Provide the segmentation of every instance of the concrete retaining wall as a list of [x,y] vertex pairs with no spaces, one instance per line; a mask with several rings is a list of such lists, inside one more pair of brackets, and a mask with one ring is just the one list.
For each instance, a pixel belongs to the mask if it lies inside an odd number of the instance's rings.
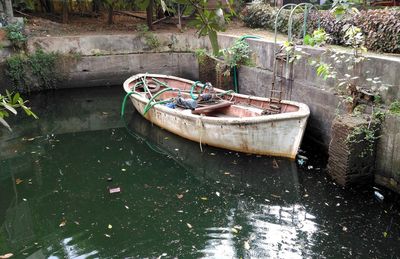
[[389,188],[399,193],[400,193],[400,115],[387,115],[385,121],[382,126],[381,136],[379,140],[377,149],[376,170],[375,178],[376,182]]
[[[160,42],[160,46],[156,49],[151,49],[144,38],[134,34],[124,35],[98,35],[54,37],[41,37],[33,38],[28,41],[28,50],[31,52],[38,48],[48,51],[52,51],[80,56],[78,60],[65,64],[64,69],[68,78],[59,86],[63,88],[74,87],[83,87],[120,84],[130,75],[141,72],[146,72],[170,74],[192,79],[198,79],[198,66],[193,50],[200,48],[210,48],[207,38],[198,39],[196,35],[188,34],[179,34],[161,33],[156,35]],[[310,108],[311,114],[306,135],[313,137],[318,142],[327,149],[329,145],[331,133],[331,126],[338,107],[338,99],[334,93],[335,81],[324,81],[316,75],[315,70],[306,64],[305,58],[295,65],[295,78],[291,99],[306,103]],[[252,39],[248,39],[255,61],[255,67],[241,67],[239,71],[239,84],[241,93],[263,96],[267,95],[271,85],[274,45],[271,41]],[[383,98],[388,102],[400,97],[400,58],[392,56],[376,56],[370,55],[364,64],[363,71],[370,71],[362,75],[363,79],[367,77],[375,77],[384,75],[383,82],[393,85]],[[384,175],[399,182],[398,173],[400,153],[396,151],[400,140],[393,137],[399,129],[387,125],[385,133],[388,137],[381,140],[379,149],[389,152],[387,149],[392,145],[391,156],[382,155],[378,157],[377,175]],[[229,35],[218,35],[221,48],[229,47],[236,38]],[[311,57],[318,58],[324,50],[323,49],[303,47],[306,52],[311,53]]]

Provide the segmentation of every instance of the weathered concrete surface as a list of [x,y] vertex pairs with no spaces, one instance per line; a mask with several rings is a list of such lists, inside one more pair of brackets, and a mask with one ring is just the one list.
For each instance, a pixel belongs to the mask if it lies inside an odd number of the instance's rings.
[[145,54],[141,54],[112,55],[104,56],[86,56],[65,65],[64,73],[66,73],[67,78],[60,86],[60,88],[90,87],[94,86],[115,85],[121,85],[126,79],[134,74],[146,72],[151,73],[157,73],[174,75],[197,80],[198,76],[197,59],[193,53],[149,53]]
[[156,36],[160,43],[159,47],[154,49],[150,48],[143,37],[136,34],[108,35],[65,36],[59,37],[37,37],[29,39],[27,46],[28,51],[31,52],[36,49],[40,48],[46,51],[51,51],[63,54],[78,53],[83,56],[89,56],[94,55],[98,56],[103,55],[116,55],[149,52],[186,52],[201,48],[208,47],[208,41],[204,38],[199,38],[195,35],[187,34],[158,33]]
[[387,115],[384,122],[382,126],[381,135],[378,143],[377,152],[377,158],[375,178],[376,182],[389,188],[400,193],[400,115]]

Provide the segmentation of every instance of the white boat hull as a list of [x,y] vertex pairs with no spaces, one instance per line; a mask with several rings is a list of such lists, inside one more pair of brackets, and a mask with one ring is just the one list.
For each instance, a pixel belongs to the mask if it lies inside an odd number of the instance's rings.
[[[294,159],[297,153],[306,127],[307,119],[309,115],[309,109],[305,104],[288,101],[282,101],[282,103],[286,103],[300,107],[299,111],[253,117],[233,118],[215,117],[192,114],[190,110],[183,110],[172,109],[160,104],[156,105],[144,115],[144,109],[149,100],[144,97],[137,95],[131,95],[130,98],[134,106],[141,115],[145,118],[156,125],[182,137],[204,144],[226,149],[247,153],[285,157]],[[128,84],[124,84],[125,91],[129,92]],[[267,98],[251,97],[252,98],[269,100]],[[160,77],[161,75],[147,75]]]

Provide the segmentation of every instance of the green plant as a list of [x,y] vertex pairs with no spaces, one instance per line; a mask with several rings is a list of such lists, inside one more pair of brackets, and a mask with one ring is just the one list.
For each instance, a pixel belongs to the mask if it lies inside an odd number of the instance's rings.
[[[326,11],[312,12],[309,14],[308,23],[310,25],[309,34],[318,27],[318,18],[320,18],[320,27],[323,28],[330,37],[327,42],[331,44],[345,45],[344,35],[346,31],[346,27],[350,24],[361,29],[361,31],[365,36],[365,47],[369,50],[383,52],[400,53],[400,9],[384,9],[356,11],[353,4],[347,4],[350,12],[346,11],[345,2],[336,3],[334,11]],[[273,30],[274,26],[275,16],[277,9],[265,4],[256,4],[245,8],[242,13],[243,21],[246,26],[253,28],[263,28]],[[278,32],[287,33],[288,18],[288,14],[284,11],[278,21]],[[293,33],[299,32],[303,21],[302,16],[294,14]],[[339,14],[337,17],[335,14]]]
[[21,109],[25,111],[25,112],[28,116],[32,116],[37,119],[38,117],[32,112],[30,108],[26,106],[27,101],[23,100],[19,93],[17,93],[13,94],[6,90],[6,94],[4,95],[0,94],[0,124],[7,128],[11,131],[11,127],[10,126],[5,119],[5,118],[9,117],[10,113],[16,115],[17,113],[17,109]]
[[22,49],[27,40],[27,39],[23,32],[23,24],[19,23],[14,23],[10,24],[5,27],[6,29],[7,37],[16,49]]
[[136,28],[138,32],[138,35],[142,38],[144,38],[146,45],[151,49],[156,49],[160,47],[161,45],[161,44],[157,36],[149,30],[148,26],[144,24],[138,24]]
[[325,31],[323,28],[322,28],[315,30],[312,34],[312,35],[307,34],[304,38],[303,41],[305,45],[314,46],[321,46],[326,44],[329,38],[329,36]]
[[241,39],[237,39],[233,44],[231,47],[221,50],[223,56],[225,61],[228,65],[230,68],[237,67],[241,65],[251,65],[251,51],[249,45],[245,40]]
[[203,48],[200,48],[195,50],[195,54],[198,60],[199,64],[203,64],[205,62],[205,58],[207,55],[207,50]]
[[375,145],[378,138],[379,140],[379,136],[377,136],[377,129],[378,128],[374,127],[371,123],[367,125],[363,125],[355,127],[351,133],[347,136],[346,141],[347,143],[360,144],[360,143],[364,145],[360,153],[360,157],[365,157],[369,155],[374,155]]
[[389,111],[391,114],[400,115],[400,102],[399,100],[395,100],[397,101],[392,102],[389,107]]
[[6,75],[9,77],[13,84],[13,88],[20,92],[29,92],[33,90],[46,89],[51,89],[56,88],[56,84],[61,77],[60,73],[57,69],[57,61],[60,56],[56,53],[47,53],[42,50],[38,50],[30,55],[22,54],[13,55],[6,60]]
[[178,0],[175,2],[182,3],[188,3],[194,7],[196,11],[195,19],[190,22],[190,25],[196,28],[199,36],[208,36],[210,41],[214,56],[218,56],[220,53],[217,34],[218,31],[225,31],[226,22],[230,21],[231,16],[235,14],[232,8],[233,0],[225,1],[228,5],[229,13],[223,11],[222,6],[221,6],[215,10],[210,10],[208,7],[208,2],[203,0]]

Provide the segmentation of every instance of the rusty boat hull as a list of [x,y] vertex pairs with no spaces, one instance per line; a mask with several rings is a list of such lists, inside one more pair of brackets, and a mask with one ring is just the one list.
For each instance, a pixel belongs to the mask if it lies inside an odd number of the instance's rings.
[[[174,109],[162,104],[156,104],[147,111],[145,107],[149,105],[151,93],[137,91],[137,95],[132,93],[129,97],[137,111],[147,120],[160,127],[184,138],[204,144],[240,152],[262,155],[267,155],[283,157],[294,159],[297,153],[303,137],[310,111],[306,104],[285,100],[281,101],[281,112],[276,114],[264,114],[264,112],[271,104],[269,98],[258,97],[234,93],[225,96],[223,101],[231,103],[212,112],[198,113],[190,109],[178,108]],[[168,85],[187,93],[190,88],[196,82],[189,80],[172,76],[156,74],[137,74],[127,79],[123,84],[124,90],[128,93],[132,91],[140,80],[151,80],[155,79],[163,85]],[[167,92],[160,95],[160,100],[171,98],[175,95]],[[224,90],[214,89],[218,93],[223,94]]]

